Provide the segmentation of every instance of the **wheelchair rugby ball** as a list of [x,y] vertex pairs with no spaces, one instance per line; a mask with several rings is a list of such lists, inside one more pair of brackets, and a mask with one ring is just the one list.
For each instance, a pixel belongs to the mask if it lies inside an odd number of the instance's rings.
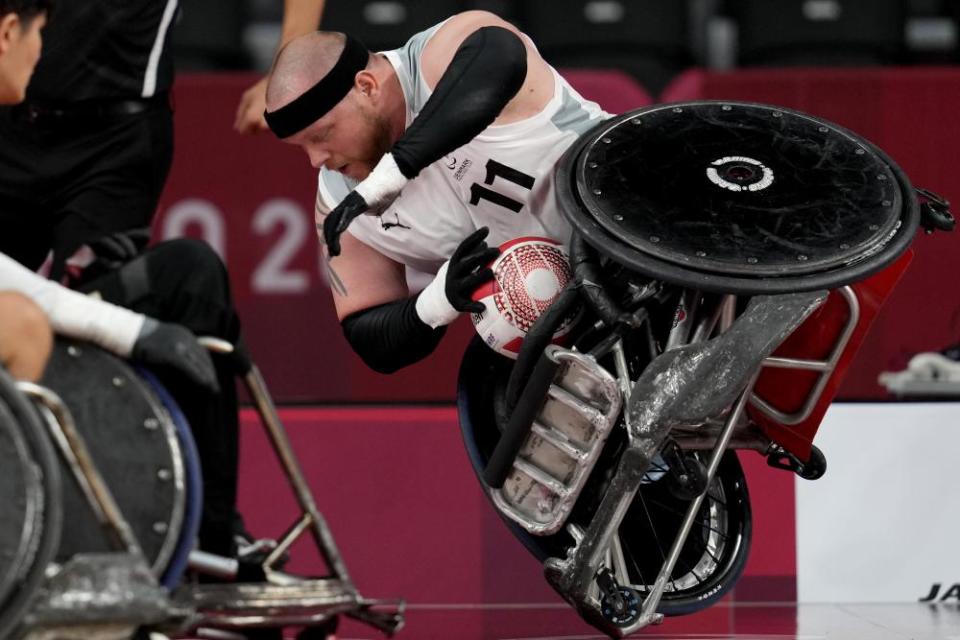
[[[527,333],[539,317],[559,296],[572,277],[567,254],[561,244],[548,238],[536,237],[520,237],[498,247],[502,253],[489,265],[494,274],[493,279],[481,285],[471,298],[484,304],[485,312],[470,314],[477,333],[488,346],[502,355],[515,359]],[[552,343],[561,343],[573,327],[576,313],[565,318],[553,337]]]

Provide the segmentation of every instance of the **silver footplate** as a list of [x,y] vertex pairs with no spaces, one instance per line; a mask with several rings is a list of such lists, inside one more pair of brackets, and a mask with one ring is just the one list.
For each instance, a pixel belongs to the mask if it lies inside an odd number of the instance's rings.
[[609,433],[617,421],[622,404],[622,396],[615,378],[590,356],[553,345],[545,349],[545,355],[560,366],[544,402],[502,488],[490,490],[493,502],[503,514],[534,535],[551,535],[563,526],[596,462]]

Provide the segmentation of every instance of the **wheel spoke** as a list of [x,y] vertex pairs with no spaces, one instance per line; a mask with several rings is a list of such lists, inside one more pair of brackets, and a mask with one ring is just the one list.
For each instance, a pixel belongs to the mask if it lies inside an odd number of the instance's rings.
[[678,561],[672,571],[670,578],[670,582],[673,586],[675,592],[679,590],[676,583],[677,578],[678,579],[691,572],[689,568],[683,561]]
[[727,507],[726,501],[720,497],[715,493],[713,493],[716,489],[712,487],[708,492],[707,496],[712,500],[719,504],[725,508]]
[[642,505],[648,522],[656,544],[662,559],[666,561],[666,555],[662,547],[656,527],[653,522],[653,520],[647,507],[646,500],[643,496],[638,496]]
[[629,555],[629,559],[635,570],[640,579],[640,583],[646,586],[650,586],[650,584],[644,576],[636,560],[634,553],[630,551],[630,547],[628,546],[626,551]]
[[652,498],[648,498],[651,504],[670,514],[677,516],[681,518],[685,517],[685,513],[676,508],[671,506]]
[[720,558],[716,557],[710,550],[708,545],[704,550],[717,565],[721,564],[720,563]]
[[[658,501],[654,499],[650,498],[650,503],[671,514],[684,517],[685,513]],[[708,525],[703,525],[709,530],[726,539],[728,536],[720,530]],[[649,513],[648,518],[649,520]]]

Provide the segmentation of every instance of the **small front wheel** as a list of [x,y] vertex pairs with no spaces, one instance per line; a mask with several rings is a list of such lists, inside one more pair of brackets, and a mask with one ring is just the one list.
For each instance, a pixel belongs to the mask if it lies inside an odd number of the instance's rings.
[[605,619],[620,627],[628,627],[633,624],[639,619],[641,611],[641,600],[637,591],[629,587],[619,586],[618,590],[620,598],[616,600],[606,594],[601,600],[601,612]]

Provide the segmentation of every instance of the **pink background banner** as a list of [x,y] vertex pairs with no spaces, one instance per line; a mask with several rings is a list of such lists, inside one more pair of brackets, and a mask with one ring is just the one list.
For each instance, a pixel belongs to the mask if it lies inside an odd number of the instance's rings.
[[[161,204],[156,227],[157,237],[188,235],[207,239],[227,261],[248,341],[279,401],[305,403],[451,402],[461,352],[473,331],[468,321],[457,322],[433,358],[398,374],[386,377],[369,371],[351,351],[342,336],[320,268],[312,210],[317,179],[304,154],[267,136],[243,137],[232,132],[233,114],[241,92],[255,79],[248,75],[183,75],[175,86],[176,152],[173,170]],[[960,189],[954,175],[960,162],[960,126],[953,109],[960,101],[960,71],[949,69],[890,69],[835,71],[817,69],[746,71],[719,74],[696,71],[683,76],[664,94],[668,100],[719,99],[760,101],[796,108],[845,126],[879,145],[901,165],[914,183],[958,200]],[[915,261],[879,317],[841,389],[841,399],[879,399],[887,396],[875,380],[881,371],[902,368],[914,352],[940,348],[960,338],[960,289],[953,280],[960,267],[960,234],[939,234],[917,239]],[[608,71],[568,73],[573,85],[613,113],[649,104],[651,99],[625,75]]]
[[[280,415],[355,583],[366,597],[404,597],[410,605],[406,638],[449,638],[450,616],[465,627],[463,638],[523,637],[594,632],[574,614],[544,580],[542,567],[509,532],[482,492],[463,447],[454,409],[443,407],[337,408],[287,408]],[[754,512],[753,546],[743,578],[721,606],[694,616],[671,620],[670,633],[694,632],[707,616],[712,627],[728,625],[732,634],[744,620],[733,605],[739,602],[782,602],[796,599],[796,535],[793,473],[770,469],[755,452],[741,452]],[[240,507],[250,531],[257,536],[277,537],[296,520],[298,511],[255,414],[245,409],[242,419]],[[326,573],[308,537],[295,545],[289,569],[309,575]],[[743,617],[757,616],[757,612],[743,609]]]

